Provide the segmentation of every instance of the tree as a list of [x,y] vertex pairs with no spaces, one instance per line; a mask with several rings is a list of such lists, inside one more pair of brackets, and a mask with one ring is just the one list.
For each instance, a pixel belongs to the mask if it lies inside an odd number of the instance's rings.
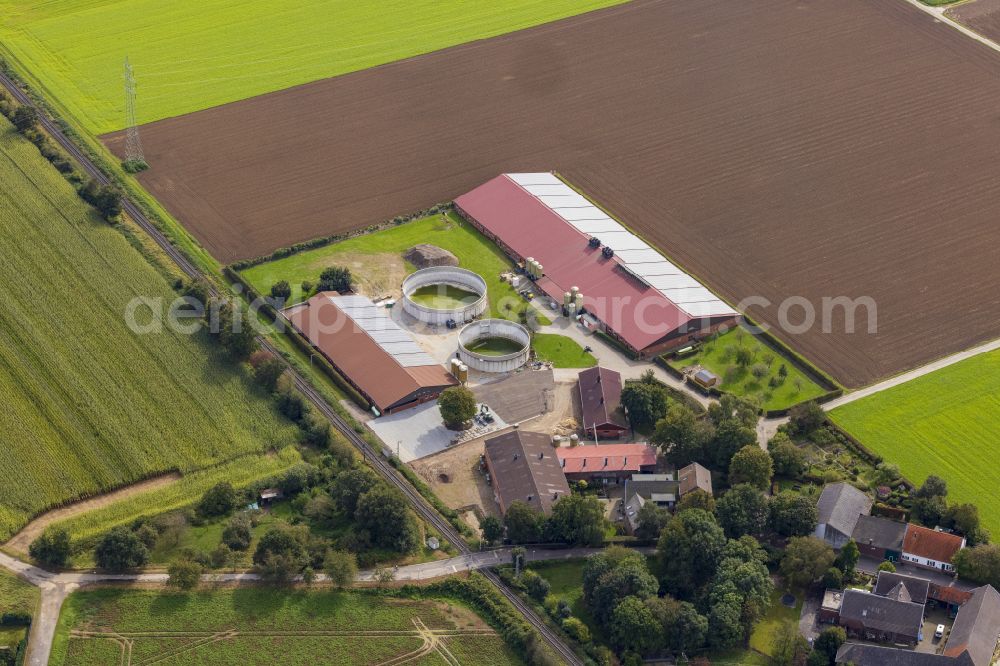
[[934,527],[941,523],[947,513],[947,504],[946,500],[947,492],[946,482],[941,478],[935,475],[930,475],[919,488],[911,493],[912,514],[920,522],[930,527]]
[[168,585],[183,590],[190,590],[197,586],[204,569],[202,565],[196,561],[186,558],[173,561],[168,567]]
[[814,401],[809,401],[792,407],[789,413],[789,425],[792,432],[802,436],[808,436],[817,430],[826,423],[826,415],[821,406]]
[[839,589],[843,587],[844,581],[844,573],[837,567],[835,566],[828,569],[826,573],[823,576],[822,582],[824,587],[830,589]]
[[770,528],[781,536],[789,537],[794,536],[806,536],[812,533],[817,525],[818,517],[818,510],[816,504],[811,498],[791,490],[785,490],[772,497],[769,503],[769,520]]
[[860,556],[860,551],[854,539],[849,539],[841,548],[835,559],[835,564],[843,573],[848,580],[853,574]]
[[703,648],[708,630],[708,619],[698,612],[695,606],[689,602],[679,601],[670,596],[649,598],[644,602],[659,622],[665,647],[675,654],[687,653]]
[[607,623],[616,607],[625,597],[634,596],[643,599],[654,597],[657,592],[659,585],[656,579],[649,571],[644,558],[641,554],[619,546],[613,546],[600,553],[588,557],[583,574],[583,590],[585,602],[597,621],[603,625]]
[[317,448],[323,448],[328,446],[331,442],[333,436],[330,424],[325,418],[313,412],[309,412],[300,423],[303,434],[303,438],[306,443]]
[[340,511],[349,518],[353,518],[355,513],[358,501],[360,497],[374,487],[378,481],[372,472],[366,468],[353,469],[342,472],[335,477],[330,487],[329,494]]
[[419,527],[403,495],[397,490],[385,484],[379,484],[360,497],[355,513],[355,519],[359,526],[365,530],[376,547],[389,549],[401,553],[409,553],[415,550],[419,544]]
[[895,573],[896,571],[895,565],[890,561],[887,560],[880,563],[877,568],[878,571],[884,571],[890,573]]
[[645,655],[655,651],[660,645],[660,625],[651,611],[638,597],[629,596],[624,599],[614,608],[609,621],[610,638],[613,645],[620,651],[632,651]]
[[757,487],[747,484],[741,484],[732,488],[723,495],[717,503],[716,515],[719,523],[729,538],[738,538],[744,535],[757,535],[763,533],[768,519],[768,499]]
[[70,536],[66,529],[49,527],[29,545],[29,554],[32,559],[47,567],[62,568],[66,566],[72,551]]
[[221,538],[223,543],[233,551],[245,551],[249,549],[252,539],[252,525],[249,516],[244,513],[241,513],[231,518],[223,530]]
[[317,287],[318,292],[328,291],[347,292],[351,291],[352,276],[349,269],[345,267],[333,266],[325,269],[321,272],[319,281]]
[[970,534],[974,534],[976,530],[980,527],[980,520],[978,508],[975,504],[966,503],[952,505],[948,509],[945,516],[945,524],[949,527],[968,537]]
[[23,134],[31,129],[35,129],[37,125],[38,119],[37,111],[34,107],[26,105],[22,105],[17,107],[13,114],[12,121],[16,129]]
[[562,628],[572,639],[578,643],[585,645],[591,641],[591,634],[589,628],[582,621],[575,617],[568,617],[563,620],[561,624]]
[[501,520],[495,516],[491,515],[487,515],[479,522],[483,540],[488,544],[492,544],[497,542],[503,537],[503,524]]
[[790,584],[804,587],[810,585],[822,576],[833,564],[835,557],[833,549],[823,541],[816,537],[794,537],[790,539],[780,564],[780,570],[782,574]]
[[726,544],[725,534],[712,515],[700,509],[689,509],[676,515],[662,532],[657,545],[657,555],[663,583],[669,592],[686,596],[695,591],[713,576]]
[[786,433],[780,431],[769,441],[768,450],[773,462],[773,470],[775,475],[788,478],[797,478],[806,471],[807,465],[805,453],[793,443]]
[[260,362],[254,369],[254,378],[257,383],[269,392],[273,392],[277,388],[278,382],[285,370],[285,364],[277,357],[272,356]]
[[845,630],[841,627],[828,627],[821,632],[814,642],[813,647],[814,651],[823,654],[827,656],[827,663],[832,666],[835,662],[837,652],[847,639]]
[[304,536],[301,531],[295,529],[288,525],[279,523],[269,528],[260,539],[253,555],[253,561],[256,566],[265,568],[270,577],[280,579],[287,579],[287,573],[297,573],[305,564]]
[[601,545],[608,524],[604,512],[604,508],[598,498],[578,495],[570,495],[560,498],[553,506],[551,516],[547,519],[545,530],[550,540],[575,545],[583,545],[595,547]]
[[354,554],[343,550],[329,550],[326,554],[323,565],[324,571],[333,585],[341,589],[350,586],[357,576],[358,568],[356,558]]
[[671,516],[667,510],[659,507],[654,502],[645,502],[638,511],[637,520],[637,526],[635,530],[635,536],[640,539],[652,541],[658,539],[660,533],[670,520]]
[[744,628],[741,620],[742,612],[741,601],[738,595],[734,593],[730,593],[717,601],[711,606],[708,615],[709,630],[708,635],[709,645],[716,649],[725,649],[735,646],[744,639]]
[[701,509],[713,515],[716,509],[716,502],[712,494],[699,488],[692,491],[684,495],[677,504],[676,510],[678,513],[689,509]]
[[747,428],[755,429],[761,410],[761,404],[759,398],[748,396],[738,396],[727,393],[722,396],[719,401],[710,405],[708,409],[708,418],[717,426],[728,421],[733,421]]
[[373,579],[376,583],[378,587],[382,587],[395,579],[395,570],[388,567],[376,566],[373,573]]
[[664,387],[657,382],[637,381],[626,381],[621,393],[621,405],[626,409],[629,420],[633,427],[640,430],[646,430],[651,428],[667,414],[668,400]]
[[516,499],[508,508],[504,516],[504,524],[506,528],[508,538],[515,543],[536,543],[541,541],[544,516],[525,502]]
[[799,632],[798,622],[786,621],[780,624],[774,635],[771,652],[772,657],[770,663],[776,666],[803,666],[811,649],[808,642]]
[[715,468],[722,469],[727,469],[734,455],[744,447],[757,446],[757,437],[756,430],[743,424],[739,420],[732,418],[724,420],[715,426],[715,434],[710,446],[710,461]]
[[732,457],[729,466],[729,483],[733,485],[746,483],[756,487],[761,490],[768,490],[773,472],[773,463],[769,454],[757,445],[753,444],[742,448]]
[[136,533],[126,527],[122,526],[113,529],[106,533],[98,542],[95,549],[95,560],[98,567],[109,571],[118,572],[143,566],[148,560],[149,554],[148,549]]
[[220,482],[206,491],[201,498],[197,506],[197,512],[204,517],[212,517],[228,515],[234,510],[237,505],[237,493],[231,484],[227,482]]
[[664,417],[656,422],[656,427],[649,442],[658,447],[668,461],[679,468],[694,462],[705,462],[707,445],[714,435],[710,423],[698,418],[690,408],[679,402],[671,402]]
[[460,429],[475,416],[477,408],[476,398],[470,389],[464,386],[453,386],[443,391],[439,397],[437,403],[443,420],[447,427],[454,429]]
[[975,582],[1000,587],[1000,545],[992,544],[984,544],[969,548],[960,549],[952,558],[952,562],[959,577]]
[[546,597],[549,593],[551,586],[547,580],[536,572],[529,569],[523,572],[522,577],[522,581],[528,594],[537,601],[543,602]]
[[770,603],[773,586],[766,564],[766,554],[756,541],[749,537],[743,537],[738,541],[728,543],[712,584],[709,595],[709,601],[711,605],[730,602],[734,597],[739,600],[740,618],[744,636],[748,636],[754,624],[763,617]]
[[284,280],[282,280],[273,284],[270,290],[271,297],[281,302],[287,301],[291,295],[291,288],[288,282]]

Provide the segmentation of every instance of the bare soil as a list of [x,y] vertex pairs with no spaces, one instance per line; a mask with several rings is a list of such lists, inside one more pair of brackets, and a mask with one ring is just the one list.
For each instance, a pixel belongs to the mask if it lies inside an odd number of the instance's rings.
[[947,16],[995,42],[1000,42],[1000,0],[973,0],[969,2],[965,2],[955,7],[950,8],[945,12]]
[[9,551],[21,556],[27,556],[29,546],[48,526],[60,521],[80,515],[129,498],[135,495],[165,487],[180,479],[181,474],[173,473],[153,478],[121,488],[115,491],[76,502],[49,511],[35,518],[10,539],[4,546]]
[[[996,176],[1000,128],[1000,56],[906,3],[895,0],[778,0],[671,2],[641,1],[145,126],[140,130],[150,168],[138,178],[223,262],[254,256],[309,238],[353,229],[453,198],[503,171],[555,170],[734,304],[756,295],[774,305],[749,311],[767,324],[778,324],[778,304],[791,295],[803,297],[820,313],[822,297],[871,297],[877,305],[878,333],[844,333],[840,314],[826,334],[818,324],[804,334],[780,336],[847,386],[864,385],[994,337],[1000,317],[996,248],[1000,243],[1000,180]],[[106,136],[108,147],[121,154],[123,134]]]
[[477,508],[485,515],[499,515],[499,508],[494,499],[493,491],[486,479],[478,470],[480,457],[484,452],[484,439],[480,438],[444,450],[438,453],[410,462],[410,466],[423,480],[429,484],[434,492],[449,508],[456,509]]

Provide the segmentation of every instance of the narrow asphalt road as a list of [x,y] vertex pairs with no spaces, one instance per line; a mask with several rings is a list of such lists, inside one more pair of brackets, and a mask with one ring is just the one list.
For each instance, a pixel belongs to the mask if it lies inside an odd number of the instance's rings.
[[[41,604],[30,631],[26,663],[30,666],[47,666],[62,605],[68,595],[81,587],[102,583],[167,583],[167,573],[112,574],[95,572],[71,572],[56,574],[24,562],[0,551],[0,566],[41,589]],[[394,570],[394,580],[400,582],[428,580],[467,571],[509,564],[512,556],[510,547],[461,555],[447,559],[399,567]],[[526,561],[543,561],[581,558],[603,550],[599,548],[538,549],[527,548],[525,555]],[[201,581],[208,583],[241,583],[252,584],[262,581],[258,574],[246,572],[204,574]],[[374,570],[366,570],[358,573],[357,582],[373,582]],[[636,549],[648,555],[655,550],[651,547]],[[316,580],[323,583],[328,578],[321,573]]]

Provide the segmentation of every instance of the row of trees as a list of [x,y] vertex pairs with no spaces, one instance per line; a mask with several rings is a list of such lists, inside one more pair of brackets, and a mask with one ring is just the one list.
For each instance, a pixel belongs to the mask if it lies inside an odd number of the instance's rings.
[[585,546],[600,546],[604,541],[609,526],[602,503],[592,496],[569,495],[556,500],[551,515],[547,517],[523,501],[511,502],[502,521],[490,515],[481,521],[482,537],[488,543],[498,543],[505,535],[512,543],[562,543]]

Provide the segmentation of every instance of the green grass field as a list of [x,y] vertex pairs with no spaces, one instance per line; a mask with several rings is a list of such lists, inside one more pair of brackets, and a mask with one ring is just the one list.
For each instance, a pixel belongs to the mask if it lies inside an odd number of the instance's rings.
[[[23,581],[10,572],[4,569],[0,569],[0,615],[13,612],[35,614],[40,598],[40,593],[39,589]],[[0,646],[14,647],[24,638],[26,631],[24,627],[18,626],[0,627]]]
[[[494,632],[464,606],[439,601],[386,598],[371,594],[321,590],[311,591],[265,588],[209,589],[188,594],[119,588],[86,590],[70,596],[63,607],[50,664],[61,666],[94,666],[117,662],[121,649],[115,638],[123,635],[131,640],[132,664],[154,657],[164,664],[227,664],[266,663],[301,664],[332,663],[362,666],[378,664],[398,655],[418,651],[425,645],[427,663],[453,663],[448,661],[434,662],[433,656],[447,650],[469,666],[493,664],[516,666],[521,663]],[[425,630],[454,632],[435,650],[419,632]],[[89,636],[71,635],[72,631],[94,632]],[[159,636],[134,636],[155,631]],[[211,640],[224,634],[224,640]]]
[[103,222],[77,196],[68,183],[3,119],[0,126],[0,285],[0,394],[5,395],[0,421],[5,443],[0,448],[0,541],[4,540],[34,515],[47,508],[173,469],[186,473],[234,458],[289,444],[297,437],[295,427],[279,418],[267,397],[252,388],[243,371],[224,359],[205,341],[168,330],[136,335],[126,324],[126,307],[136,297],[160,299],[169,304],[176,294],[120,232]]
[[888,462],[895,463],[911,482],[919,484],[930,474],[939,475],[948,482],[948,502],[972,502],[979,506],[982,523],[995,535],[1000,534],[1000,500],[995,492],[1000,480],[1000,470],[994,461],[1000,450],[996,427],[1000,419],[1000,350],[980,355],[833,410],[830,415],[835,422]]
[[[756,337],[749,334],[739,335],[734,328],[713,340],[707,341],[695,355],[669,361],[675,368],[682,369],[697,365],[703,366],[718,376],[722,382],[721,389],[739,396],[757,396],[762,400],[765,410],[782,409],[823,395],[825,391],[791,363],[787,361]],[[748,367],[739,366],[734,357],[740,348],[749,350],[753,360]],[[786,367],[787,375],[779,385],[773,387],[768,384],[772,378],[778,378],[781,365]],[[753,374],[752,368],[759,364],[766,368],[767,372],[760,380]]]
[[[528,307],[527,302],[499,275],[512,269],[512,264],[500,249],[470,225],[453,213],[433,215],[407,223],[257,265],[242,271],[242,275],[260,294],[269,294],[272,285],[281,280],[289,281],[292,291],[288,305],[303,301],[302,282],[307,281],[315,285],[324,267],[350,264],[359,257],[371,258],[365,268],[370,272],[392,260],[401,264],[406,275],[417,270],[416,266],[402,260],[402,253],[420,243],[432,244],[452,252],[459,260],[460,266],[479,274],[486,281],[491,315],[514,318]],[[389,277],[382,275],[362,275],[355,269],[353,278],[363,277],[370,284],[382,285],[387,289],[398,288],[399,284],[385,284]],[[551,322],[541,313],[537,313],[537,323],[544,325]]]
[[551,361],[555,368],[589,368],[597,364],[597,359],[591,354],[587,352],[573,339],[557,334],[539,334],[532,336],[532,345],[539,360]]
[[497,2],[471,2],[467,0],[279,0],[263,3],[229,0],[206,3],[193,0],[65,0],[57,3],[38,0],[0,0],[0,42],[39,79],[49,95],[60,99],[89,131],[100,134],[124,127],[123,61],[127,55],[133,66],[138,84],[136,111],[140,123],[175,116],[501,34],[615,4],[624,0],[501,0]]
[[786,592],[782,590],[776,589],[772,592],[770,606],[766,614],[753,628],[749,643],[752,649],[765,655],[771,655],[775,638],[778,630],[784,622],[798,623],[801,613],[803,598],[802,594],[792,592],[796,598],[795,606],[791,607],[786,606],[781,603],[781,598]]

